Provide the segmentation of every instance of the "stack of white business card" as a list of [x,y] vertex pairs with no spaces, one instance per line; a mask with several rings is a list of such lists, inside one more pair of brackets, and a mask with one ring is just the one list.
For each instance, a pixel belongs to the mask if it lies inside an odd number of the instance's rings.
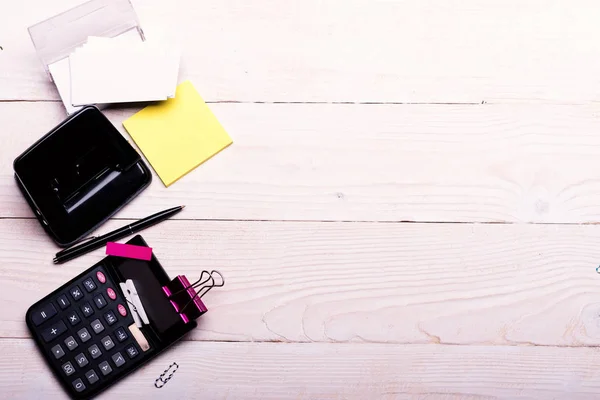
[[159,101],[174,97],[177,83],[180,57],[179,46],[171,42],[154,38],[142,42],[139,37],[125,35],[113,38],[99,37],[88,37],[87,42],[73,51],[69,57],[48,66],[68,113],[70,114],[89,104],[103,105],[113,103]]

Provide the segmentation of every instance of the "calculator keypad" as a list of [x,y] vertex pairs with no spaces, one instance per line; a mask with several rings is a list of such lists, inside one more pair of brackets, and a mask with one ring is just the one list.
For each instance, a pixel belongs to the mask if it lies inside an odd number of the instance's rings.
[[96,284],[95,284],[93,279],[92,278],[88,278],[83,281],[83,285],[87,291],[89,293],[93,292],[96,288]]
[[83,328],[77,332],[77,334],[80,340],[84,343],[91,339],[91,335],[87,329],[88,328]]
[[68,314],[68,317],[67,317],[71,325],[77,325],[80,321],[80,319],[78,315],[75,311],[73,311]]
[[73,382],[73,386],[77,392],[81,392],[86,389],[86,387],[82,380],[79,378],[74,381]]
[[87,371],[85,375],[89,383],[92,384],[98,381],[99,379],[95,371],[93,370]]
[[50,342],[58,337],[68,329],[63,321],[58,321],[42,331],[41,334],[45,342]]
[[64,295],[64,294],[60,296],[57,301],[61,309],[63,310],[70,306],[70,302],[66,295]]
[[96,344],[93,345],[88,348],[88,351],[90,355],[91,355],[94,360],[102,355],[102,353],[99,348]]
[[85,317],[88,317],[95,313],[92,307],[89,303],[85,303],[82,307],[81,305],[81,310]]
[[104,314],[104,318],[108,324],[110,326],[117,322],[117,319],[115,315],[112,311],[110,311]]
[[121,342],[125,341],[128,337],[128,336],[125,330],[121,327],[122,328],[118,328],[115,332],[115,335],[118,341]]
[[102,338],[101,341],[103,345],[105,350],[109,350],[113,348],[115,345],[110,336],[106,336]]
[[94,332],[97,334],[102,333],[100,332],[104,331],[104,327],[102,323],[101,323],[99,319],[95,319],[97,320],[92,321],[91,326]]
[[70,293],[73,299],[74,300],[76,301],[80,299],[84,296],[81,290],[77,285],[70,290]]
[[65,355],[65,353],[61,346],[59,345],[55,345],[55,346],[51,348],[51,350],[56,359],[60,359],[61,357]]
[[101,363],[100,362],[99,367],[100,369],[102,374],[106,376],[112,372],[112,369],[107,361],[105,361]]
[[74,357],[79,367],[83,367],[87,365],[88,364],[88,360],[87,359],[83,353],[80,353]]
[[63,370],[66,375],[68,376],[72,375],[75,371],[75,370],[71,362],[68,362],[64,364],[63,363],[62,368]]
[[134,345],[130,345],[130,346],[126,348],[126,352],[128,353],[129,357],[133,359],[134,358],[139,354],[135,346]]
[[118,287],[99,266],[95,269],[48,297],[46,302],[40,302],[40,306],[30,313],[30,320],[36,328],[36,332],[47,345],[46,349],[54,365],[61,373],[74,392],[84,395],[105,381],[111,381],[117,378],[119,372],[142,361],[139,348],[134,337],[127,328],[135,322],[123,305],[125,301],[124,297],[113,288]]
[[120,315],[123,317],[127,316],[127,311],[124,305],[122,304],[118,304],[117,309]]
[[108,296],[111,300],[115,300],[117,296],[116,297],[116,293],[111,287],[107,288],[106,292]]
[[102,284],[104,284],[106,282],[106,278],[103,272],[101,271],[97,271],[96,273],[96,277],[98,281]]
[[125,360],[122,356],[120,352],[116,352],[112,357],[112,359],[115,365],[118,367],[123,366],[121,365],[125,364]]
[[64,340],[64,344],[66,345],[69,350],[73,350],[78,347],[78,345],[76,341],[73,337],[74,336],[69,336]]
[[32,315],[32,320],[35,326],[39,326],[39,325],[47,320],[57,314],[57,310],[52,303],[49,303],[42,308],[36,311]]
[[107,304],[106,300],[105,299],[102,294],[98,294],[95,298],[94,296],[94,302],[97,308],[100,309],[104,308]]

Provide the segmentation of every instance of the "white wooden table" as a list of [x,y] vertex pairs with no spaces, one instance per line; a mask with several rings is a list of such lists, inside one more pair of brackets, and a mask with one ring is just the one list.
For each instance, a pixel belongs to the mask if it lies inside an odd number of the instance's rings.
[[[141,21],[156,20],[180,28],[186,39],[179,81],[191,79],[233,138],[235,144],[169,188],[155,179],[153,185],[99,230],[103,232],[179,203],[188,205],[176,218],[143,232],[170,274],[196,275],[203,269],[219,268],[227,278],[227,286],[205,296],[210,309],[195,332],[171,350],[99,398],[240,399],[492,399],[598,399],[600,393],[600,277],[595,271],[600,259],[600,4],[591,0],[254,0],[135,0]],[[66,116],[56,91],[43,72],[25,28],[77,4],[80,0],[5,0],[0,6],[0,254],[0,398],[64,398],[64,394],[34,347],[24,323],[24,312],[32,303],[104,256],[101,249],[59,267],[49,262],[57,248],[43,232],[13,181],[12,159]],[[171,382],[161,390],[153,388],[154,379],[174,360],[181,366]],[[111,109],[105,113],[127,138],[120,123],[140,108]]]

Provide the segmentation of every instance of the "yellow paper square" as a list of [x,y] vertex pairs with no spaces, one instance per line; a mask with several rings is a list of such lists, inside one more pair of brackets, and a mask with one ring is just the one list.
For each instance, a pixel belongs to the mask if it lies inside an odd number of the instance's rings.
[[177,86],[175,97],[146,107],[122,123],[162,181],[167,187],[183,176],[231,144],[232,140],[211,111],[189,80]]

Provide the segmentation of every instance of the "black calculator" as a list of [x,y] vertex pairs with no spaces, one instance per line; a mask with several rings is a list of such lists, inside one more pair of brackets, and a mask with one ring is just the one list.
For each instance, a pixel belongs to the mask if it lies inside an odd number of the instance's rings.
[[[169,301],[162,288],[171,281],[154,255],[150,261],[109,256],[65,284],[30,307],[26,315],[26,322],[33,337],[49,366],[71,397],[77,399],[87,399],[99,393],[153,358],[197,326],[194,320],[184,321]],[[135,310],[127,300],[120,284],[129,279],[134,282],[149,322],[138,327],[133,314]],[[128,244],[148,246],[140,235],[130,240]]]

